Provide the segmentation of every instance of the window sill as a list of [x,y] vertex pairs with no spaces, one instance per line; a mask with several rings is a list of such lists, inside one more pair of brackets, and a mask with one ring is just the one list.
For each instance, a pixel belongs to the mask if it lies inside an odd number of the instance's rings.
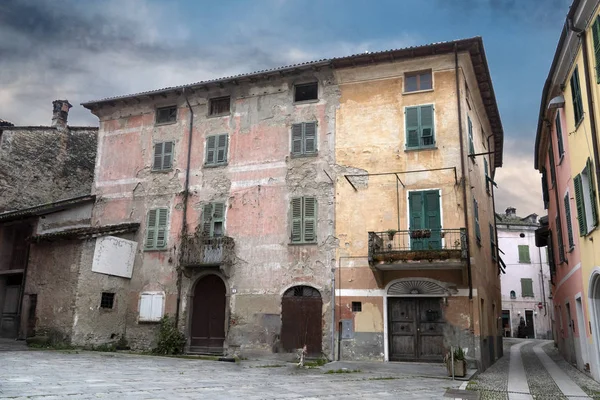
[[318,151],[317,151],[313,153],[299,154],[290,154],[290,157],[293,159],[299,158],[316,157],[318,156]]
[[138,324],[150,325],[151,324],[160,324],[161,321],[159,320],[138,320]]
[[407,95],[423,93],[433,92],[435,90],[432,88],[430,89],[419,90],[411,91],[404,91],[403,90],[402,95]]
[[206,116],[207,119],[218,118],[224,117],[231,116],[231,112],[227,112],[229,113],[216,114],[212,115],[208,114]]
[[159,126],[172,125],[177,123],[177,120],[174,121],[164,122],[159,123],[157,122],[156,121],[154,127]]
[[309,104],[318,103],[319,101],[319,99],[310,99],[312,100],[294,101],[293,103],[294,105],[298,105]]
[[312,245],[316,245],[319,243],[315,242],[291,242],[293,243],[288,243],[289,246],[301,246]]
[[203,168],[214,168],[225,167],[229,164],[226,162],[225,163],[211,164],[204,164]]
[[437,150],[438,148],[435,144],[430,146],[425,146],[406,148],[403,150],[406,152],[410,152],[426,150]]
[[158,252],[167,251],[168,249],[168,247],[164,247],[166,248],[159,248],[161,249],[155,248],[144,248],[143,251],[146,252]]
[[168,168],[170,169],[153,169],[152,168],[151,173],[169,173],[173,171],[173,168]]

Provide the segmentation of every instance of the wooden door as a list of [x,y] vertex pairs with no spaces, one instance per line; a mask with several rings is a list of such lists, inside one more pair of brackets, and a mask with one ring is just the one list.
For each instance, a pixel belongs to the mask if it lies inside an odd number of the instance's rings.
[[535,338],[534,322],[533,315],[533,311],[531,310],[526,310],[525,313],[525,318],[527,330],[527,337],[531,339]]
[[322,300],[319,291],[311,287],[305,286],[297,286],[286,291],[282,299],[282,317],[281,340],[282,347],[287,351],[294,351],[301,348],[306,344],[308,354],[313,355],[321,355],[322,343]]
[[224,282],[217,275],[208,275],[197,282],[194,292],[192,315],[191,329],[190,352],[201,353],[216,353],[221,354],[223,351],[223,345],[225,338],[225,320],[226,292]]
[[432,191],[418,191],[409,193],[409,230],[412,231],[424,230],[428,231],[428,237],[415,237],[411,233],[411,250],[437,250],[442,248],[441,237],[441,217],[439,197],[439,191],[434,190]]
[[393,361],[441,361],[443,354],[443,335],[444,321],[441,308],[441,298],[388,298],[389,338],[389,358]]

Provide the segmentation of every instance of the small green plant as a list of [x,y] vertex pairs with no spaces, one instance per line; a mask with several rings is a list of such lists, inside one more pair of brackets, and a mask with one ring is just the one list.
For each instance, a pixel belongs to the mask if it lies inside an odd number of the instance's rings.
[[354,373],[358,373],[363,372],[359,369],[350,370],[348,369],[339,369],[337,370],[329,370],[324,373],[327,374],[339,374]]
[[394,229],[390,229],[386,231],[389,238],[389,240],[393,240],[393,239],[395,235],[398,231]]
[[115,352],[116,350],[116,344],[112,343],[106,343],[104,344],[96,345],[91,347],[89,350],[101,352]]
[[161,320],[157,340],[157,346],[151,351],[155,354],[164,355],[175,355],[183,353],[184,346],[186,341],[185,337],[177,328],[174,320],[167,315],[165,315]]
[[455,349],[454,350],[454,360],[460,361],[461,360],[465,360],[465,355],[463,350],[460,346]]
[[305,361],[304,364],[305,367],[312,368],[319,367],[325,365],[328,361],[328,360],[324,358],[320,358],[318,359],[309,361]]

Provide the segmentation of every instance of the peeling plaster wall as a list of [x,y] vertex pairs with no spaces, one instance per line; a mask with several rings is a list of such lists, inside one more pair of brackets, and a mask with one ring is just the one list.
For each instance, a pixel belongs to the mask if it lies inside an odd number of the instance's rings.
[[[232,351],[262,349],[269,352],[277,345],[282,293],[291,286],[307,284],[319,289],[323,300],[323,350],[329,352],[331,311],[330,271],[335,257],[333,190],[335,114],[339,93],[329,69],[252,83],[244,83],[187,94],[194,113],[187,223],[189,232],[195,232],[201,223],[203,205],[210,201],[226,203],[225,234],[235,240],[235,261],[229,277],[223,277],[228,290],[226,346]],[[140,245],[132,279],[127,285],[130,307],[127,314],[127,337],[134,346],[145,347],[154,335],[154,326],[137,324],[137,299],[142,291],[157,290],[166,292],[166,313],[175,313],[177,293],[177,260],[182,218],[182,206],[188,142],[189,113],[184,96],[173,97],[145,99],[139,104],[122,104],[95,110],[100,119],[99,145],[94,193],[98,196],[92,222],[101,224],[135,221],[143,224],[135,237]],[[316,245],[290,245],[289,203],[293,196],[316,196],[318,203],[318,240]],[[144,251],[142,245],[146,227],[146,213],[153,207],[169,207],[168,248],[164,251]],[[295,158],[290,157],[291,124],[317,120],[318,155]],[[206,135],[229,133],[228,165],[214,167],[204,166]],[[180,328],[189,336],[190,318],[188,314],[193,285],[207,269],[185,269],[182,282]],[[151,172],[153,143],[167,140],[175,141],[173,169],[167,172]],[[319,81],[319,101],[297,104],[293,102],[294,84],[315,81]],[[231,95],[231,115],[217,117],[208,116],[208,98]],[[163,125],[154,125],[155,107],[178,105],[177,123]]]
[[89,194],[92,186],[97,143],[97,128],[89,127],[69,127],[65,131],[50,127],[11,127],[0,129],[0,193],[0,212],[30,207],[63,199]]

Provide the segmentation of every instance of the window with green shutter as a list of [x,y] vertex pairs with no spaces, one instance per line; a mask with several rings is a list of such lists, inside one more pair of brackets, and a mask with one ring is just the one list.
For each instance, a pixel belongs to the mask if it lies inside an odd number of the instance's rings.
[[568,239],[569,246],[569,250],[573,249],[574,247],[574,237],[573,232],[571,215],[569,194],[567,193],[564,198],[565,217],[566,219]]
[[583,117],[583,106],[582,101],[580,84],[578,72],[578,68],[576,65],[571,77],[570,82],[571,91],[574,113],[575,124],[577,125]]
[[485,181],[486,191],[488,194],[489,195],[490,194],[490,190],[491,180],[489,174],[489,167],[487,159],[484,156],[484,167]]
[[533,287],[533,283],[532,279],[528,278],[521,278],[521,293],[522,297],[534,297]]
[[518,245],[519,264],[520,263],[531,263],[530,259],[530,255],[529,246],[527,245]]
[[600,17],[597,17],[592,27],[592,32],[594,48],[595,62],[594,66],[595,66],[596,73],[597,79],[597,83],[600,83]]
[[154,158],[152,170],[155,171],[160,171],[171,170],[172,166],[173,158],[173,151],[174,143],[170,141],[166,142],[155,143],[154,148]]
[[576,205],[577,216],[580,236],[587,234],[587,225],[585,212],[585,208],[583,196],[583,189],[582,184],[581,173],[574,177],[574,185]]
[[211,135],[206,138],[206,160],[205,165],[219,165],[227,163],[228,141],[228,134],[221,134],[219,135]]
[[497,257],[496,251],[495,232],[494,226],[490,223],[489,226],[490,236],[490,240],[491,252],[492,260],[496,261]]
[[225,212],[225,203],[208,203],[203,206],[203,227],[202,232],[203,236],[208,237],[222,237],[224,234]]
[[596,193],[594,183],[592,159],[588,158],[584,170],[574,178],[575,198],[576,199],[577,213],[580,235],[585,235],[593,230],[598,224],[598,218],[596,206]]
[[299,197],[291,199],[291,243],[315,243],[317,240],[317,202],[316,198],[310,197]]
[[479,212],[477,199],[473,198],[474,215],[474,219],[475,231],[477,242],[480,246],[481,242],[481,234],[479,220]]
[[145,249],[151,250],[154,249],[166,249],[167,243],[168,208],[157,208],[149,210],[147,217],[147,228],[145,244]]
[[422,105],[424,106],[406,107],[405,111],[406,139],[406,149],[412,149],[435,147],[434,118],[434,109],[433,105]]
[[558,146],[559,156],[560,158],[564,153],[564,145],[563,141],[562,130],[559,111],[557,112],[555,120],[555,128],[557,136],[557,142]]
[[291,146],[292,150],[291,152],[293,156],[310,155],[317,153],[316,138],[316,134],[317,122],[305,122],[307,123],[292,124],[291,142],[292,140]]
[[547,175],[545,167],[541,167],[540,171],[542,175],[541,180],[543,195],[544,209],[548,209],[550,197],[549,199],[549,191],[548,186]]
[[564,263],[566,259],[565,255],[563,237],[562,226],[561,221],[558,215],[557,215],[555,219],[556,228],[557,232],[557,241],[559,257],[559,261]]
[[[474,144],[473,137],[473,127],[472,122],[469,116],[467,116],[468,122],[468,132],[469,150],[469,154],[475,154]],[[471,159],[474,161],[474,158]]]

